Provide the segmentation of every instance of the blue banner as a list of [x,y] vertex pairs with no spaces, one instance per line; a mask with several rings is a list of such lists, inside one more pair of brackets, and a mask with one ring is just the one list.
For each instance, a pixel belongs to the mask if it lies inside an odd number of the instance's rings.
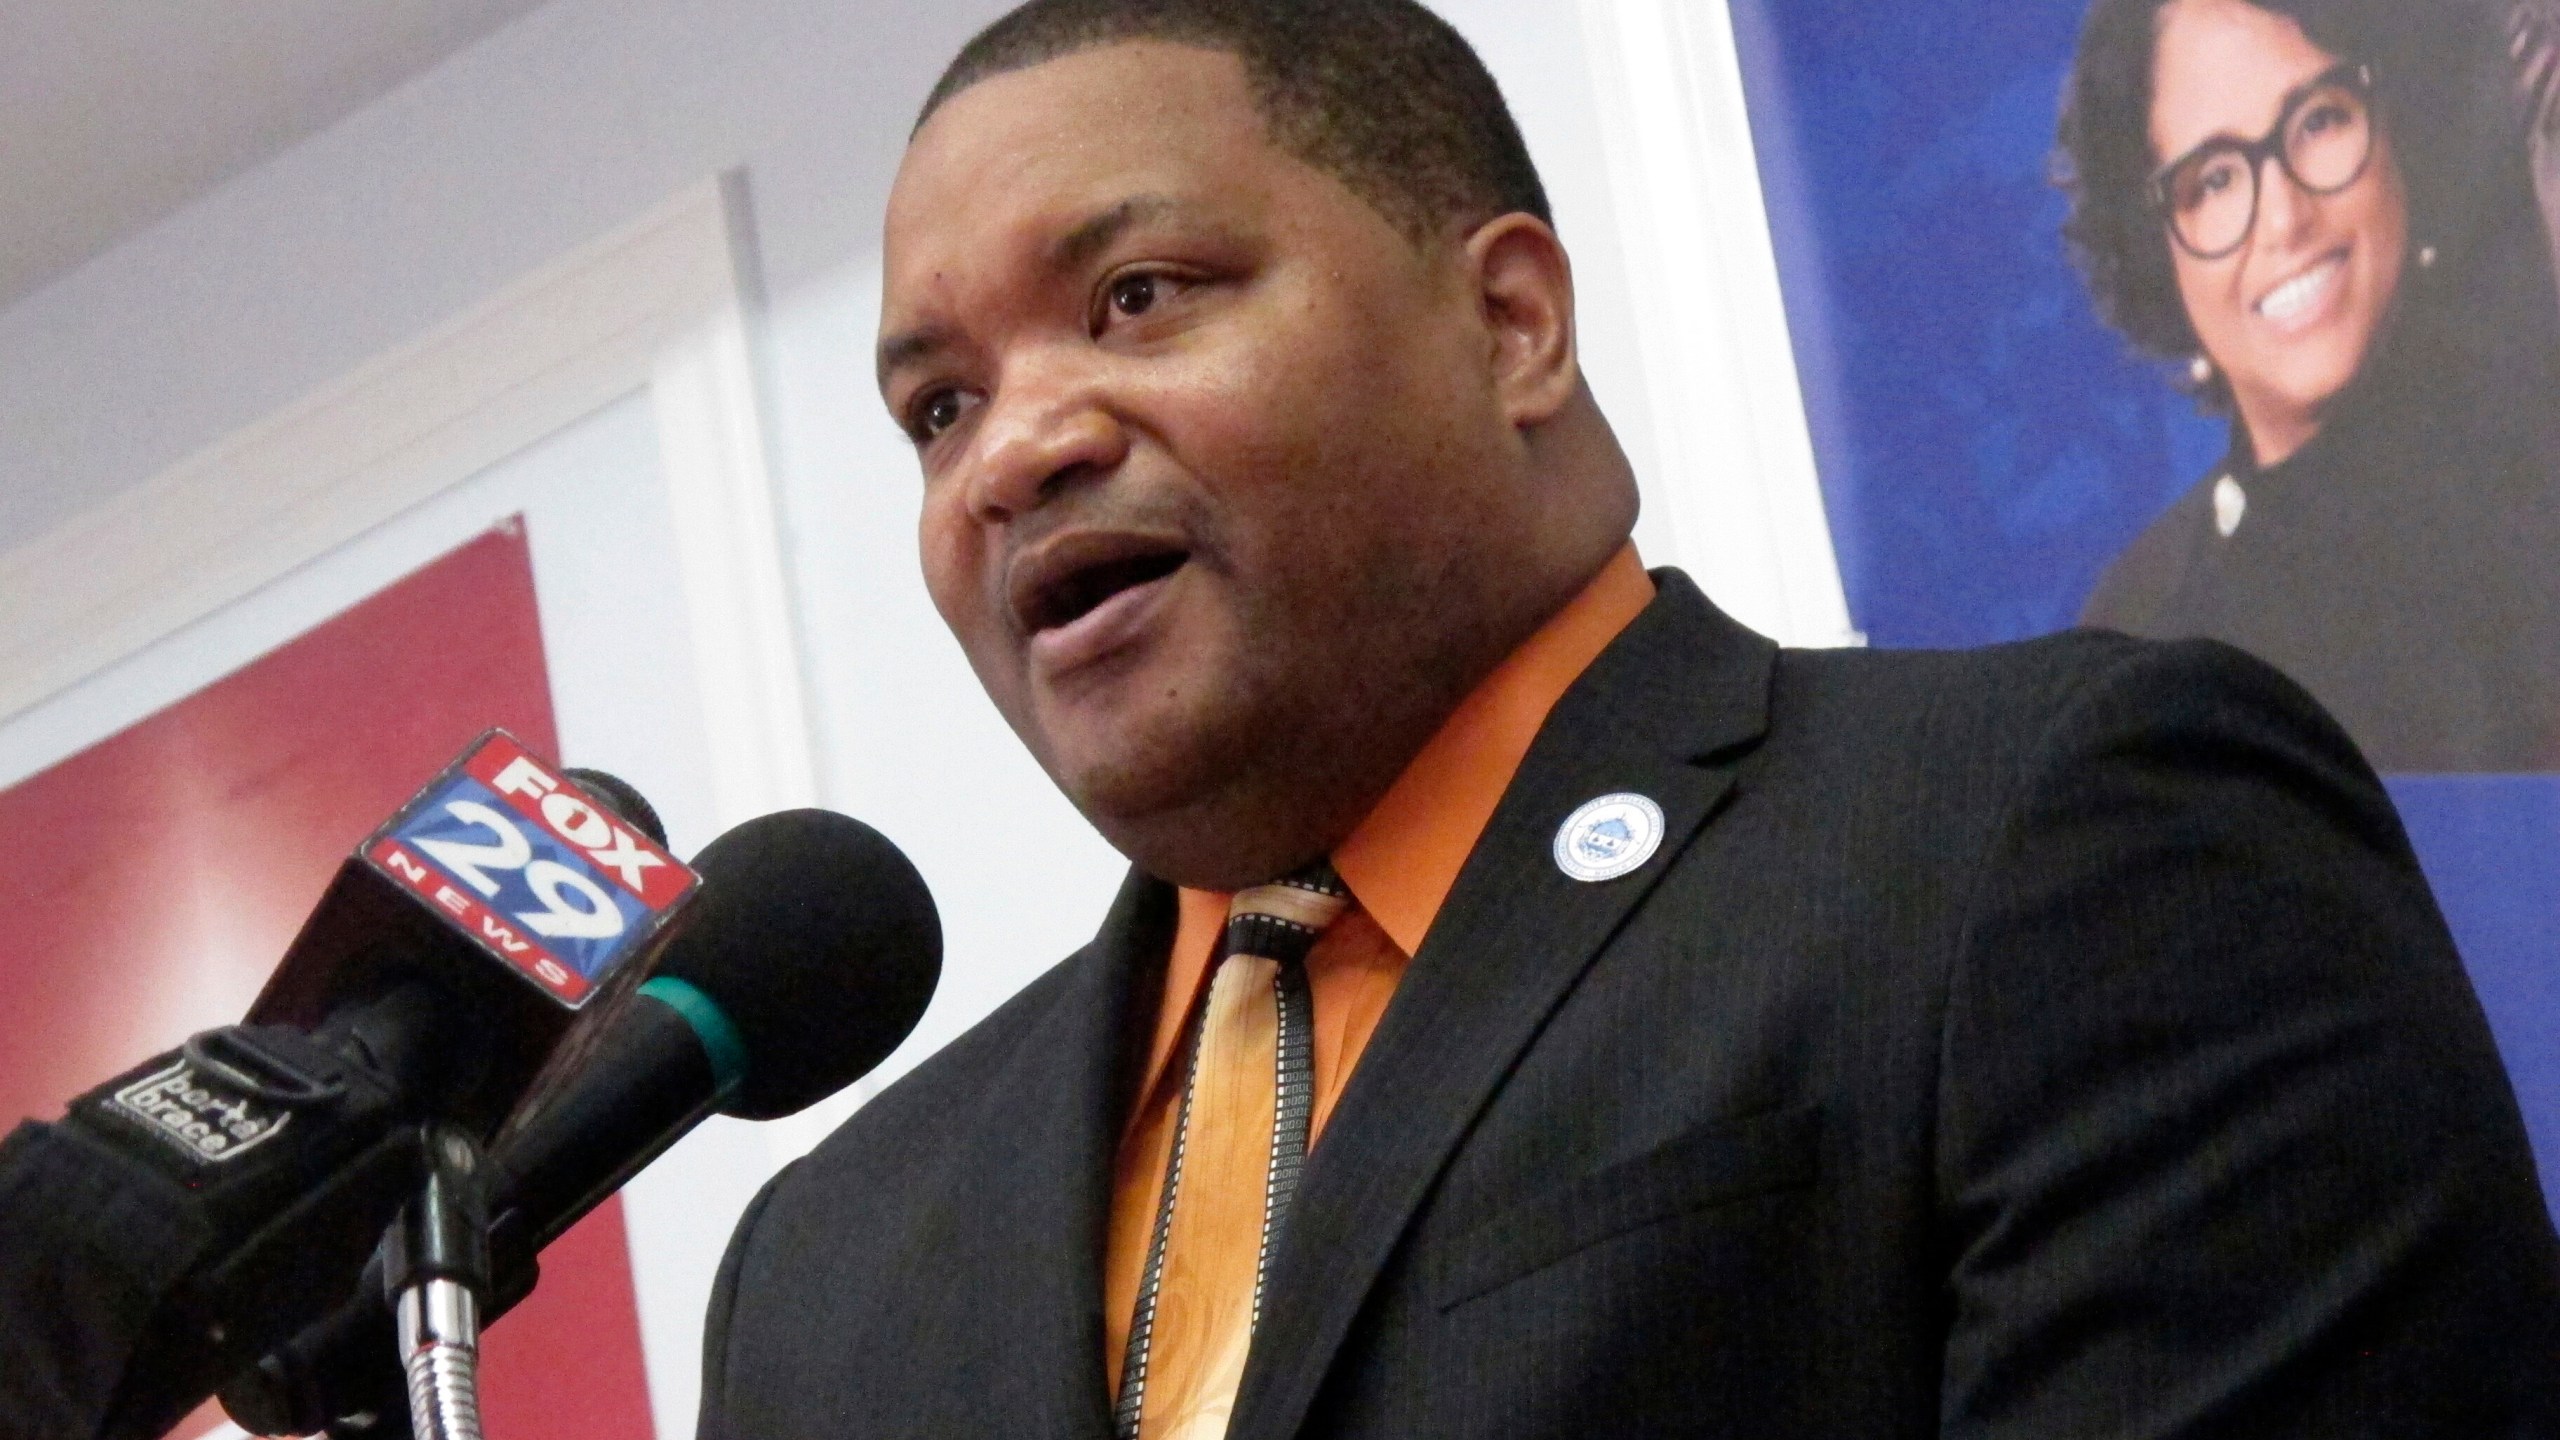
[[1879,646],[1975,645],[2092,623],[2149,635],[2219,637],[2270,659],[2321,698],[2385,774],[2480,991],[2526,1109],[2547,1184],[2560,1196],[2560,574],[2560,303],[2552,216],[2560,213],[2560,7],[2543,0],[1976,0],[1897,8],[1843,0],[1729,0],[1808,420],[1853,622]]

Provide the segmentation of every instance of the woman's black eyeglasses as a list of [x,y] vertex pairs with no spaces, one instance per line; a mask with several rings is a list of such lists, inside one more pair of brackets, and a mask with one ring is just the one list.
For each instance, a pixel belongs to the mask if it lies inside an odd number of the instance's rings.
[[2264,163],[2273,158],[2292,182],[2311,195],[2331,195],[2356,182],[2371,159],[2374,129],[2371,67],[2348,61],[2329,70],[2290,93],[2273,129],[2253,143],[2226,137],[2206,141],[2158,170],[2149,183],[2150,198],[2179,246],[2198,259],[2217,260],[2241,248],[2255,225]]

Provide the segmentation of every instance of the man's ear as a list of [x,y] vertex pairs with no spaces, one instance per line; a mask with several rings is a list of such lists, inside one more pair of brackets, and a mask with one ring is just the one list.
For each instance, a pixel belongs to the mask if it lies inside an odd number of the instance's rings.
[[1573,284],[1569,259],[1553,228],[1530,214],[1513,211],[1486,223],[1469,236],[1466,248],[1491,349],[1492,376],[1504,414],[1514,427],[1531,428],[1550,420],[1576,394],[1581,382],[1576,347]]

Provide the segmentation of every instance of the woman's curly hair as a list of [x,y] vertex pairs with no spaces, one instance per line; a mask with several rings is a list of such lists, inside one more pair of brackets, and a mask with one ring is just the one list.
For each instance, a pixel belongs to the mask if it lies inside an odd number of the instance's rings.
[[[2497,46],[2480,43],[2467,19],[2484,7],[2453,0],[2251,0],[2262,9],[2294,19],[2313,42],[2332,54],[2374,66],[2376,113],[2391,139],[2408,190],[2413,246],[2436,247],[2439,276],[2460,265],[2489,212],[2513,207],[2482,202],[2524,193],[2520,153],[2505,109]],[[2151,201],[2148,182],[2157,165],[2148,137],[2160,12],[2176,0],[2096,0],[2085,16],[2061,108],[2051,178],[2069,199],[2062,235],[2101,317],[2149,355],[2179,360],[2196,354],[2200,344],[2177,290],[2166,227]],[[2218,375],[2197,390],[2207,409],[2228,410],[2229,390]]]

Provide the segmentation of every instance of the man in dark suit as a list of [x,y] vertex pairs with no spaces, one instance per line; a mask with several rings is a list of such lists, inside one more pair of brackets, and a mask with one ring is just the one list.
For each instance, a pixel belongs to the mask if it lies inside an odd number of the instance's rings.
[[890,203],[881,383],[926,472],[921,550],[935,601],[1024,743],[1135,868],[1100,935],[778,1177],[739,1226],[709,1320],[705,1440],[870,1436],[2421,1435],[2543,1434],[2560,1347],[2560,1263],[2507,1081],[2388,801],[2350,745],[2296,688],[2232,650],[2081,634],[1969,654],[1785,653],[1721,616],[1685,577],[1634,562],[1632,476],[1573,360],[1571,276],[1516,130],[1464,43],[1408,0],[1037,0],[971,43],[929,102]]

